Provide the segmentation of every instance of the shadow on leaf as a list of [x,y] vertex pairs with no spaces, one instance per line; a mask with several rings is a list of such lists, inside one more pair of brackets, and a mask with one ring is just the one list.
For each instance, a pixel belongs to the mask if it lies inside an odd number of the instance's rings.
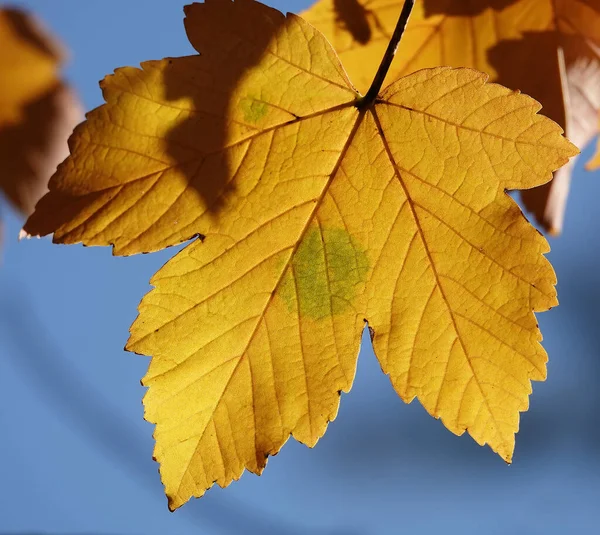
[[[241,10],[233,3],[209,2],[193,6],[197,11],[204,10],[206,14],[186,18],[185,25],[189,40],[200,55],[172,59],[164,77],[166,99],[171,102],[184,102],[187,109],[187,117],[170,131],[166,139],[167,152],[199,195],[206,210],[214,215],[224,208],[228,198],[236,189],[236,174],[228,146],[232,147],[251,136],[257,129],[252,125],[265,113],[265,108],[251,95],[240,95],[237,89],[245,74],[262,59],[271,41],[277,34],[286,19],[273,9],[271,15],[262,17],[260,27],[248,26]],[[214,41],[225,44],[218,47],[214,46]],[[221,18],[223,23],[215,24]],[[242,119],[238,119],[241,110]]]
[[362,45],[366,44],[370,41],[372,34],[371,28],[367,15],[372,14],[365,5],[361,4],[358,0],[334,0],[334,7],[337,22],[341,24],[351,33],[353,38]]
[[515,3],[518,0],[478,0],[477,2],[467,1],[458,2],[455,0],[424,0],[425,15],[428,17],[436,15],[471,17],[478,15],[488,9],[499,11]]

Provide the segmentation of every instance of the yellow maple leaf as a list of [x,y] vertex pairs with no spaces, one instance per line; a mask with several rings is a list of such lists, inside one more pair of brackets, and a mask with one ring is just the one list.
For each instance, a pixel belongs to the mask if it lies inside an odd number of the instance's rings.
[[[542,103],[544,114],[556,121],[566,130],[566,135],[581,149],[598,133],[598,111],[600,107],[600,0],[474,0],[467,2],[451,0],[421,0],[416,3],[414,12],[389,75],[390,81],[421,69],[444,65],[471,67],[488,73],[493,81],[529,94]],[[395,25],[396,17],[402,5],[402,0],[318,0],[303,16],[326,35],[338,53],[352,80],[362,89],[368,86]],[[574,160],[559,171],[552,182],[543,187],[523,192],[525,205],[548,231],[556,234],[561,231]]]
[[282,13],[250,0],[209,0],[186,7],[187,36],[200,55],[144,63],[141,69],[123,68],[102,82],[106,104],[92,112],[70,139],[71,156],[62,164],[25,228],[31,235],[54,233],[55,242],[113,246],[116,255],[153,251],[201,235],[167,263],[152,279],[153,290],[143,298],[126,349],[153,357],[143,384],[149,387],[144,400],[146,419],[155,424],[155,453],[172,510],[215,483],[226,486],[246,469],[259,474],[290,436],[312,447],[337,414],[340,393],[352,387],[362,329],[368,320],[377,358],[406,403],[417,397],[428,411],[458,435],[467,430],[479,444],[488,444],[510,463],[520,412],[527,409],[532,380],[544,380],[546,357],[533,313],[556,305],[555,274],[544,256],[548,242],[530,226],[504,189],[532,187],[550,179],[552,172],[576,152],[557,124],[537,114],[540,105],[529,97],[487,82],[485,75],[469,69],[440,68],[418,72],[362,97],[353,87],[329,43],[318,31],[295,15]]
[[47,183],[59,163],[68,155],[67,139],[82,114],[78,103],[72,93],[60,79],[60,70],[63,58],[63,52],[55,39],[51,37],[31,15],[18,9],[0,9],[0,187],[16,207],[27,216],[32,212],[36,202],[45,192]]

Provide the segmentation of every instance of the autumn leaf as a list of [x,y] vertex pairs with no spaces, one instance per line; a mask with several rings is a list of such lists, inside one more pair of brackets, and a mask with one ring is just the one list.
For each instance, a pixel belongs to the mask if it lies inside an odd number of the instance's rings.
[[68,155],[67,139],[82,115],[79,104],[69,88],[60,80],[60,70],[64,55],[56,40],[45,31],[32,15],[15,9],[0,9],[0,187],[9,199],[25,216],[33,212],[35,204],[47,190],[47,183],[59,163]]
[[[465,2],[450,0],[423,0],[416,3],[413,15],[388,76],[392,80],[418,70],[443,65],[471,67],[488,73],[492,80],[511,88],[522,90],[542,103],[544,113],[565,128],[567,137],[582,149],[598,133],[598,112],[600,108],[600,0],[476,0]],[[318,0],[303,16],[323,32],[334,46],[350,75],[361,90],[368,87],[394,27],[403,0]],[[526,206],[547,230],[557,235],[562,229],[566,202],[575,159],[556,174],[555,179],[546,186],[522,193]]]
[[121,68],[101,83],[107,104],[91,112],[70,140],[71,155],[61,166],[24,229],[34,235],[54,234],[54,242],[112,246],[119,256],[157,250],[198,236],[151,278],[154,288],[142,301],[126,349],[153,357],[145,378],[145,418],[155,424],[155,453],[172,510],[214,485],[226,486],[246,469],[259,474],[291,435],[312,447],[337,415],[340,393],[349,391],[354,378],[361,333],[368,320],[377,357],[403,401],[417,399],[455,434],[469,433],[510,463],[520,412],[527,409],[532,380],[544,380],[546,359],[534,314],[556,305],[555,275],[545,256],[548,242],[528,223],[505,190],[540,185],[576,151],[556,124],[540,115],[537,101],[487,81],[485,75],[469,69],[436,68],[403,77],[378,94],[377,82],[364,98],[357,93],[325,37],[300,18],[249,0],[208,0],[185,8],[187,37],[200,55],[143,63],[141,69]]

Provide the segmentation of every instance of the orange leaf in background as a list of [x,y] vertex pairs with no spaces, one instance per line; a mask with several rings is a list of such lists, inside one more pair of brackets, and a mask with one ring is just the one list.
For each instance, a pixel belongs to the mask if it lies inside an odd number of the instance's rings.
[[432,68],[404,77],[365,98],[358,94],[325,36],[300,18],[249,0],[209,0],[186,7],[185,25],[190,42],[200,54],[143,63],[141,68],[121,68],[101,82],[106,104],[90,112],[68,141],[72,153],[59,167],[24,229],[35,236],[53,233],[54,242],[113,246],[115,254],[126,255],[159,250],[199,235],[152,277],[153,289],[143,298],[126,349],[153,357],[145,378],[145,419],[155,424],[155,456],[172,510],[213,485],[227,486],[247,469],[259,475],[291,435],[309,446],[315,445],[337,413],[341,393],[351,390],[362,331],[368,321],[377,358],[403,401],[419,400],[429,413],[458,435],[468,431],[479,444],[487,444],[510,463],[521,411],[527,410],[532,381],[546,378],[546,359],[534,313],[556,305],[555,274],[544,256],[549,246],[504,190],[541,185],[576,152],[555,123],[537,114],[540,106],[534,99],[486,81],[486,76],[471,69]]
[[33,211],[35,204],[47,189],[47,183],[57,166],[68,154],[67,139],[73,128],[82,117],[80,106],[70,90],[60,79],[60,70],[63,54],[56,42],[39,24],[32,16],[16,9],[0,9],[0,188],[19,211],[28,216]]
[[592,171],[596,170],[600,168],[600,141],[599,139],[595,154],[593,156],[590,160],[586,165],[586,168],[591,171]]
[[[563,126],[569,139],[582,149],[598,133],[598,111],[600,107],[600,0],[417,0],[413,15],[388,76],[392,80],[420,69],[444,65],[471,67],[488,73],[493,81],[531,95],[543,104],[543,113]],[[352,79],[363,89],[369,84],[395,25],[396,14],[402,5],[403,0],[320,0],[302,15],[326,35],[340,56]],[[533,212],[545,229],[555,234],[561,232],[570,181],[575,159],[556,173],[554,180],[545,186],[522,193],[526,207]]]

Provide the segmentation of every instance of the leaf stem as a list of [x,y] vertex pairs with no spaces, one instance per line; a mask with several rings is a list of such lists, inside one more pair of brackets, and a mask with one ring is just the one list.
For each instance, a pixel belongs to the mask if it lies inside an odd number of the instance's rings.
[[404,32],[416,0],[405,0],[403,7],[394,31],[380,65],[372,83],[367,93],[358,103],[358,108],[365,109],[371,106],[377,97],[394,58],[399,44]]

